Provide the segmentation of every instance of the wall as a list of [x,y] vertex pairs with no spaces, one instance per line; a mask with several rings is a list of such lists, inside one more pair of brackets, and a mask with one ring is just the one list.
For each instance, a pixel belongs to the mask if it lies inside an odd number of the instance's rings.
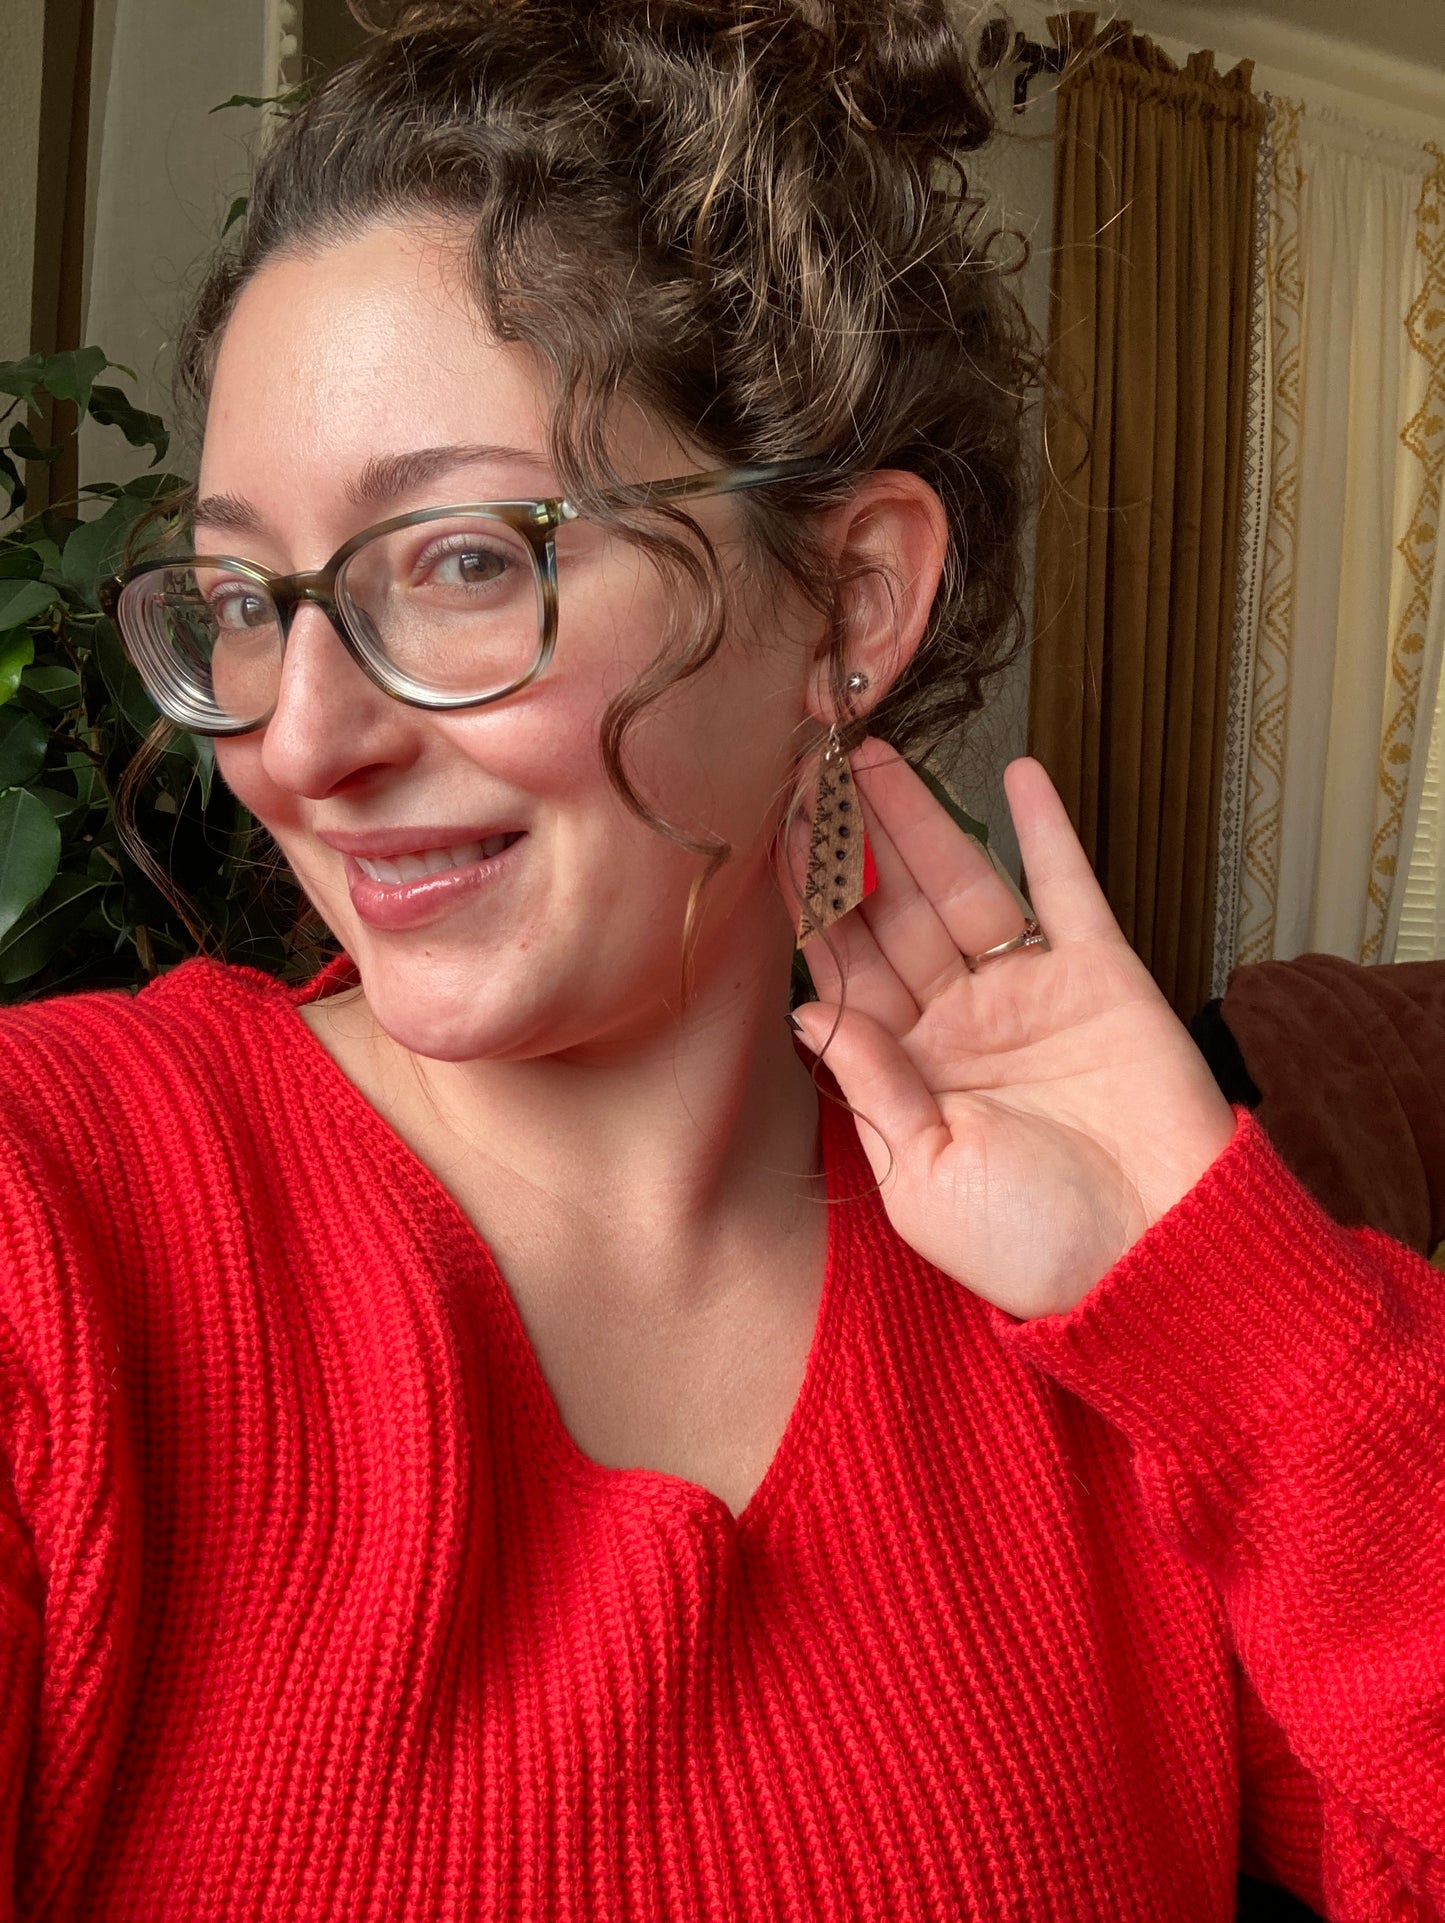
[[[197,5],[196,0],[97,0],[90,159],[92,200],[88,231],[85,340],[136,371],[139,403],[172,418],[169,387],[176,322],[199,265],[219,233],[231,198],[244,192],[260,116],[249,109],[210,110],[233,94],[265,93],[266,11],[260,0],[229,0],[225,6]],[[114,431],[90,427],[82,434],[82,473],[116,477],[129,456]]]
[[[1222,70],[1244,57],[1255,62],[1254,88],[1302,98],[1421,139],[1440,139],[1445,132],[1445,8],[1434,62],[1408,60],[1378,51],[1366,35],[1357,40],[1303,26],[1260,9],[1196,0],[1133,0],[1130,4],[1098,6],[1095,10],[1101,20],[1122,16],[1153,38],[1180,64],[1195,49],[1212,48]],[[1048,44],[1047,17],[1060,9],[1048,0],[1009,0],[997,7],[989,0],[960,0],[963,16],[980,22],[994,12],[1005,12],[1017,27],[1036,40]]]
[[23,358],[30,349],[30,333],[44,13],[44,0],[0,0],[0,264],[0,359]]
[[[1011,283],[1041,344],[1047,336],[1052,209],[1054,97],[1047,75],[1034,82],[1024,113],[1012,110],[1012,76],[1005,76],[990,88],[999,130],[976,168],[978,185],[990,196],[989,221],[1012,229],[1028,252],[1027,262]],[[987,705],[968,730],[956,767],[955,782],[966,808],[988,824],[990,848],[1016,883],[1020,876],[1020,856],[1001,779],[1007,762],[1026,753],[1030,662],[1027,646],[1010,668],[986,689]],[[1025,540],[1026,569],[1022,600],[1031,636],[1033,516]],[[1035,463],[1042,459],[1041,417],[1036,409],[1032,420],[1031,451]]]
[[1445,8],[1442,13],[1438,60],[1434,67],[1379,53],[1374,47],[1254,12],[1167,0],[1140,0],[1126,10],[1137,28],[1152,35],[1176,61],[1195,48],[1212,47],[1223,69],[1242,57],[1254,60],[1254,89],[1303,99],[1422,140],[1445,138]]

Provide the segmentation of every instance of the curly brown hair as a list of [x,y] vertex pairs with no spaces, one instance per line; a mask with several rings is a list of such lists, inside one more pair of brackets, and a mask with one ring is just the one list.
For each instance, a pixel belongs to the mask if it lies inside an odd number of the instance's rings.
[[[711,659],[727,628],[717,557],[686,514],[630,501],[609,461],[607,423],[618,396],[641,402],[720,466],[813,454],[829,464],[824,479],[781,483],[741,507],[754,542],[829,616],[843,586],[812,531],[814,513],[846,495],[850,476],[881,467],[912,469],[942,497],[951,531],[944,573],[923,643],[868,717],[868,729],[920,760],[982,705],[984,685],[1022,646],[1017,559],[1028,488],[1022,419],[1037,377],[1036,348],[964,165],[994,126],[960,28],[939,0],[409,0],[380,22],[351,1],[371,40],[280,125],[258,165],[244,226],[211,264],[179,343],[181,397],[203,414],[217,344],[240,291],[269,258],[346,239],[376,220],[439,219],[466,229],[471,292],[495,337],[531,347],[555,379],[548,447],[563,491],[694,585],[693,616],[603,717],[602,750],[613,783],[644,820],[719,861],[728,850],[671,829],[634,793],[621,761],[624,733],[641,708]],[[848,712],[835,623],[832,676],[839,713]]]

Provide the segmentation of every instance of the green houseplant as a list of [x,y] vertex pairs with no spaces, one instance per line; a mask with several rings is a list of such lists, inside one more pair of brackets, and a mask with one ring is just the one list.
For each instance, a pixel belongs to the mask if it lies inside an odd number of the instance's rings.
[[[162,420],[134,406],[122,389],[99,379],[113,365],[94,347],[0,365],[0,522],[0,1004],[70,988],[137,985],[200,948],[282,973],[298,973],[315,961],[314,946],[272,864],[255,859],[255,826],[215,777],[211,742],[159,729],[155,711],[96,600],[96,582],[115,568],[148,525],[162,534],[173,519],[183,484],[161,466],[170,444]],[[30,423],[45,396],[74,404],[77,414],[118,430],[133,446],[152,449],[151,470],[126,482],[89,484],[78,501],[27,515],[22,462],[53,461],[61,450],[36,444]]]

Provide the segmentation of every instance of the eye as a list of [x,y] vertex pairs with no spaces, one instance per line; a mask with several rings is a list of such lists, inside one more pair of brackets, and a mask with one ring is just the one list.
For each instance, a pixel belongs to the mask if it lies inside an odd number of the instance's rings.
[[513,556],[502,547],[473,532],[459,532],[430,543],[415,562],[415,585],[454,592],[487,587],[501,579],[513,563]]
[[220,582],[209,587],[206,592],[207,606],[219,630],[232,633],[249,629],[268,628],[274,624],[275,615],[269,596],[258,591],[254,583],[234,580]]

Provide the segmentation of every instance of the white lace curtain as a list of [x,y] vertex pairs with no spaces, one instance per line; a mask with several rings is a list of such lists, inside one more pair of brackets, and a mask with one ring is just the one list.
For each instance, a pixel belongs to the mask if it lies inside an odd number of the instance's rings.
[[1445,631],[1445,542],[1439,535],[1445,456],[1445,149],[1411,142],[1275,97],[1261,155],[1250,448],[1222,802],[1213,992],[1222,995],[1234,965],[1319,951],[1370,964],[1393,959],[1426,768]]

